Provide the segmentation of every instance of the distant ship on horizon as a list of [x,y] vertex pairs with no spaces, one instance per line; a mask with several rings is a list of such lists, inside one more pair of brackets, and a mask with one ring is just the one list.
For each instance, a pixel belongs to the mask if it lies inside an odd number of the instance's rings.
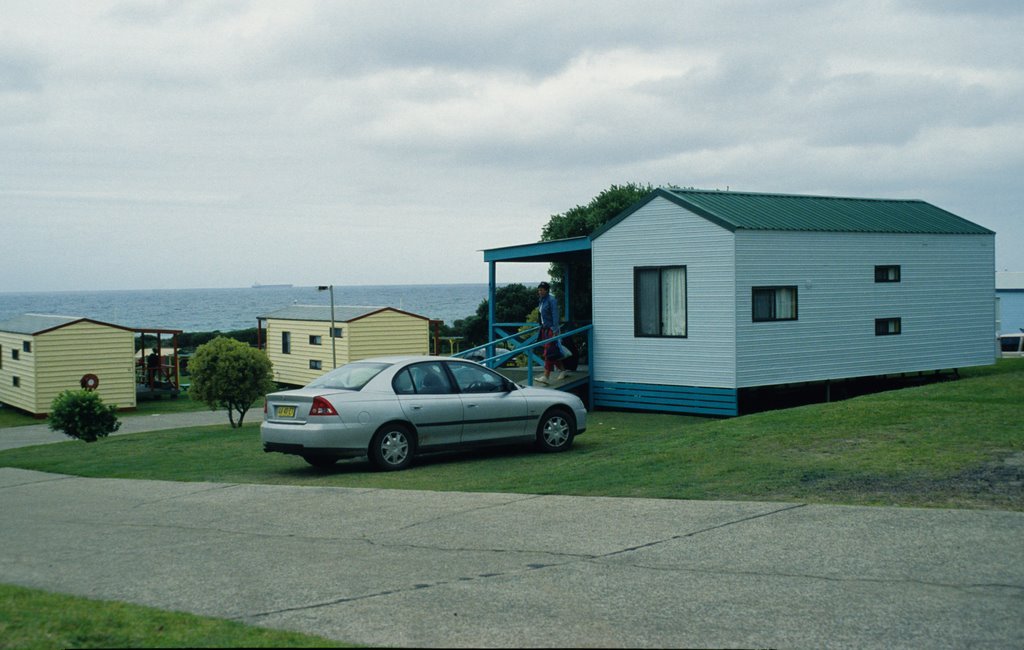
[[252,285],[252,288],[256,289],[269,288],[290,288],[294,285],[290,284],[262,284],[258,282]]

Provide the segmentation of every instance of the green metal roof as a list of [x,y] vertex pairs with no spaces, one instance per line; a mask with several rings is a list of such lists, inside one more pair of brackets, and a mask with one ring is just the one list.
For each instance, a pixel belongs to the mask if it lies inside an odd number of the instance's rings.
[[928,203],[916,200],[857,198],[699,190],[659,188],[594,233],[592,237],[597,237],[655,198],[662,197],[731,231],[746,230],[803,231],[926,234],[995,234],[988,229]]

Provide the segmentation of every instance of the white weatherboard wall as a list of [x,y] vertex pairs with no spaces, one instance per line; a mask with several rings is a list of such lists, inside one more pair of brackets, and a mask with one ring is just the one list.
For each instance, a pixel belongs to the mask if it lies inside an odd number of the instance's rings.
[[[994,239],[991,235],[855,233],[748,230],[731,231],[662,198],[656,198],[593,240],[594,381],[652,385],[738,388],[987,365],[994,362]],[[687,267],[687,338],[643,338],[634,336],[633,268],[680,265]],[[796,285],[798,293],[797,321],[752,322],[752,288]],[[875,283],[875,265],[900,265],[900,283]],[[901,335],[875,336],[877,318],[901,318]]]
[[[594,379],[598,381],[682,386],[735,387],[736,377],[735,350],[736,346],[734,255],[732,233],[662,198],[658,197],[594,240],[592,251],[593,267]],[[634,268],[642,266],[668,266],[685,264],[687,271],[687,338],[639,338],[634,336]]]
[[[740,231],[736,232],[737,387],[745,387],[986,365],[994,362],[992,335],[994,316],[994,239],[987,235],[942,235],[859,233]],[[752,286],[797,286],[798,290],[798,321],[751,322]],[[902,318],[902,334],[894,336],[875,336],[875,318]],[[901,282],[875,283],[875,265],[900,265]]]

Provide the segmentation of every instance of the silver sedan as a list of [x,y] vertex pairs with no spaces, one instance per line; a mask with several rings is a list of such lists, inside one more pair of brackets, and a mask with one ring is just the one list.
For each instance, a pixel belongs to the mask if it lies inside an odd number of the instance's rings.
[[569,450],[575,436],[586,431],[586,410],[583,403],[576,395],[551,389],[519,386],[499,373],[471,361],[434,356],[372,358],[353,362],[327,373],[302,388],[268,394],[261,434],[264,451],[298,455],[316,467],[330,466],[339,459],[366,456],[379,469],[389,471],[407,468],[418,453],[496,444],[531,443],[544,453]]

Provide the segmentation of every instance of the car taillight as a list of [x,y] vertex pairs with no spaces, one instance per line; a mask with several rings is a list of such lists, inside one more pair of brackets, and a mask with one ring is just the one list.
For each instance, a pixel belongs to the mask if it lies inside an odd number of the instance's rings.
[[268,402],[266,398],[265,397],[263,407],[263,411],[265,415],[268,413]]
[[309,416],[337,416],[338,414],[334,407],[325,399],[319,396],[314,398],[310,409]]

